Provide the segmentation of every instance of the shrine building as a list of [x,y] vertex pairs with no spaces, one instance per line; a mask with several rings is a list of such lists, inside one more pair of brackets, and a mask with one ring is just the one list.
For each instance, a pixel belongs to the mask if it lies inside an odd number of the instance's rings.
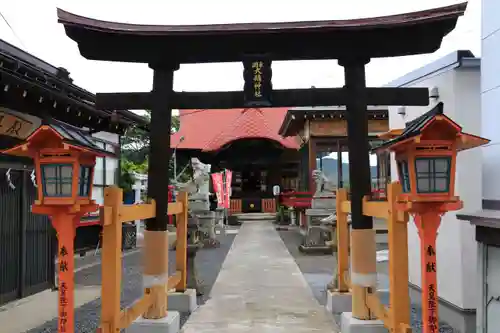
[[[327,175],[334,182],[341,188],[349,185],[349,169],[344,167],[348,162],[342,158],[342,152],[348,152],[347,141],[347,131],[346,110],[344,106],[334,106],[330,107],[298,107],[288,110],[278,133],[283,137],[295,137],[300,143],[300,154],[307,163],[303,163],[303,179],[300,191],[314,191],[314,182],[309,171],[320,169],[327,173],[324,166],[324,157],[332,154],[336,155],[336,170],[335,175]],[[388,108],[384,106],[367,106],[368,134],[369,140],[372,145],[380,140],[378,135],[387,131],[389,127],[388,118]],[[376,172],[372,172],[372,189],[385,188],[386,183],[390,177],[390,169],[385,167],[387,157],[382,157],[385,161],[380,161],[377,155]]]
[[[180,110],[180,130],[172,135],[171,147],[176,149],[178,160],[196,156],[204,163],[212,164],[211,171],[215,172],[227,169],[233,170],[231,205],[231,213],[268,212],[275,212],[276,206],[273,185],[279,185],[282,192],[307,192],[311,197],[314,190],[314,183],[310,172],[315,169],[322,169],[323,157],[332,153],[337,154],[337,164],[336,173],[333,179],[342,188],[347,175],[343,175],[342,152],[347,152],[347,129],[345,117],[345,107],[336,107],[288,108],[205,109],[195,110]],[[368,113],[370,138],[378,141],[377,134],[388,131],[387,107],[368,107]],[[375,179],[389,179],[384,170],[379,170]],[[376,163],[382,166],[386,163]]]
[[273,185],[280,185],[281,189],[297,189],[299,185],[300,144],[295,137],[284,138],[279,135],[279,130],[288,108],[248,108],[244,109],[218,109],[180,110],[180,130],[172,135],[171,147],[177,149],[178,158],[193,157],[198,157],[202,162],[211,164],[211,171],[215,172],[225,169],[233,170],[232,191],[232,211],[236,213],[275,211],[274,198],[272,191]]

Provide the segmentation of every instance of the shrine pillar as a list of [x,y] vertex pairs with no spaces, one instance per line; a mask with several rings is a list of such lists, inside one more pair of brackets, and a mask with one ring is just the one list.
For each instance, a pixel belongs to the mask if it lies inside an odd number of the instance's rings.
[[338,140],[337,141],[337,185],[338,188],[342,188],[344,187],[343,176],[343,170],[342,151],[342,143],[340,139]]
[[339,65],[344,66],[345,78],[345,88],[348,93],[348,102],[346,106],[347,128],[347,143],[349,154],[350,189],[351,195],[351,216],[352,220],[351,243],[351,270],[350,277],[352,288],[352,316],[357,319],[368,320],[375,318],[366,305],[367,294],[376,288],[377,281],[376,262],[376,249],[375,234],[372,217],[363,215],[363,197],[371,194],[371,181],[369,155],[370,148],[368,134],[367,101],[365,75],[365,66],[370,59],[354,59],[339,60]]
[[315,141],[313,137],[310,137],[307,144],[308,146],[308,169],[309,191],[311,191],[312,192],[315,188],[315,182],[312,176],[312,171],[317,169],[317,150]]
[[[150,64],[150,68],[154,69],[150,131],[150,155],[148,175],[148,198],[156,200],[156,214],[154,218],[146,220],[145,226],[143,256],[144,254],[143,282],[146,292],[153,295],[154,300],[152,305],[143,316],[144,325],[150,325],[149,321],[167,318],[179,316],[178,312],[167,312],[167,295],[165,291],[165,285],[168,281],[168,235],[167,228],[169,220],[167,213],[168,208],[169,178],[167,174],[172,152],[164,147],[170,147],[172,106],[174,71],[178,69],[178,65],[172,64]],[[136,324],[140,326],[142,324],[140,319]]]

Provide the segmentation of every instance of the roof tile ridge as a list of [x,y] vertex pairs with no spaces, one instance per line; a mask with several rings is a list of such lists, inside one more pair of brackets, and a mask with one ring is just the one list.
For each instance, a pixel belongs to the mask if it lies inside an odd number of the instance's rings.
[[[234,135],[235,130],[241,127],[244,119],[250,119],[252,125],[259,125],[259,123],[254,119],[254,115],[257,115],[262,121],[267,130],[266,132],[271,133],[272,132],[266,120],[262,110],[259,108],[246,108],[241,111],[241,114],[232,124],[230,131],[225,130],[223,131],[204,146],[203,150],[209,149],[218,143],[224,140],[222,139],[227,137],[228,141],[233,141],[239,137]],[[273,139],[273,137],[268,135],[269,139]]]
[[[251,109],[256,111],[254,113],[257,117],[254,118],[250,118],[251,122],[257,126],[262,125],[266,128],[266,134],[270,134],[271,138],[272,136],[272,131],[268,123],[267,119],[264,115],[264,111],[262,109],[258,108],[253,108]],[[262,122],[260,125],[256,118],[258,117],[259,118],[260,118]]]
[[[229,124],[224,128],[216,135],[209,141],[206,142],[203,147],[202,150],[206,150],[208,148],[213,145],[214,142],[218,142],[220,138],[227,134],[227,127],[232,128],[236,127],[233,125],[236,123],[244,116],[245,112],[241,112],[239,116],[230,124]],[[244,111],[245,109],[241,110]]]
[[264,125],[267,129],[267,133],[271,134],[270,135],[270,138],[276,138],[281,141],[281,137],[280,137],[278,132],[274,133],[273,132],[270,125],[269,124],[268,120],[264,115],[264,110],[263,110],[259,108],[260,114],[264,121],[263,122]]

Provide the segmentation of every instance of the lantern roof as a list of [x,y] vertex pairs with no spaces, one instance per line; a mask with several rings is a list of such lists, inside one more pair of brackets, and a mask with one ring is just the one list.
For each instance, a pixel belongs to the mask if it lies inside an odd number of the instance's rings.
[[109,156],[113,154],[102,149],[97,145],[97,141],[91,136],[90,132],[68,124],[53,119],[49,122],[43,124],[36,130],[22,143],[4,151],[1,153],[10,155],[32,157],[38,150],[46,148],[50,149],[59,148],[76,150],[99,157]]
[[462,127],[444,114],[444,106],[443,102],[439,102],[432,109],[413,120],[406,123],[404,129],[396,129],[380,135],[381,138],[391,138],[391,139],[374,148],[373,151],[393,150],[398,146],[408,143],[428,132],[433,131],[430,125],[439,121],[452,130],[454,130],[456,134],[450,140],[455,142],[458,151],[469,149],[489,143],[490,140],[474,135],[462,131]]
[[404,129],[392,129],[388,131],[377,135],[377,137],[383,140],[387,140],[392,139],[399,136],[403,133]]

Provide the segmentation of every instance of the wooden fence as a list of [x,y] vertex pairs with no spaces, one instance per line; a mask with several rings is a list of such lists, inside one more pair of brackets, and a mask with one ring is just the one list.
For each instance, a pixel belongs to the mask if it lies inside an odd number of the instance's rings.
[[[187,220],[188,204],[187,193],[179,193],[176,202],[168,204],[168,215],[177,215],[176,266],[176,273],[168,278],[168,282],[160,292],[154,288],[145,288],[143,297],[128,308],[121,309],[120,302],[122,271],[122,253],[121,249],[122,235],[122,223],[137,220],[141,220],[155,217],[155,202],[135,205],[123,205],[122,201],[123,195],[122,189],[112,186],[104,189],[104,204],[101,208],[100,217],[103,228],[102,251],[101,320],[100,333],[114,333],[126,328],[136,319],[147,312],[160,298],[165,310],[167,306],[167,291],[175,288],[178,291],[186,291],[187,231]],[[163,250],[168,252],[168,247]]]
[[276,199],[272,198],[273,199],[261,199],[262,205],[262,212],[265,213],[276,213]]
[[[383,201],[379,199],[372,201],[366,196],[363,202],[363,215],[387,220],[388,225],[389,261],[389,277],[390,281],[389,292],[389,298],[390,304],[388,308],[382,304],[375,289],[368,293],[366,305],[377,318],[383,321],[384,325],[391,332],[398,332],[402,333],[411,332],[410,319],[410,304],[408,284],[408,253],[407,232],[408,214],[397,210],[396,205],[398,195],[402,193],[401,185],[396,181],[387,186],[387,200]],[[349,232],[347,218],[351,211],[351,203],[348,199],[347,191],[340,188],[337,192],[337,237],[338,257],[337,264],[338,292],[348,292],[350,288],[348,279],[349,265]]]
[[230,215],[234,214],[238,214],[241,213],[242,209],[242,200],[240,199],[231,199],[230,202],[230,206],[229,213]]

